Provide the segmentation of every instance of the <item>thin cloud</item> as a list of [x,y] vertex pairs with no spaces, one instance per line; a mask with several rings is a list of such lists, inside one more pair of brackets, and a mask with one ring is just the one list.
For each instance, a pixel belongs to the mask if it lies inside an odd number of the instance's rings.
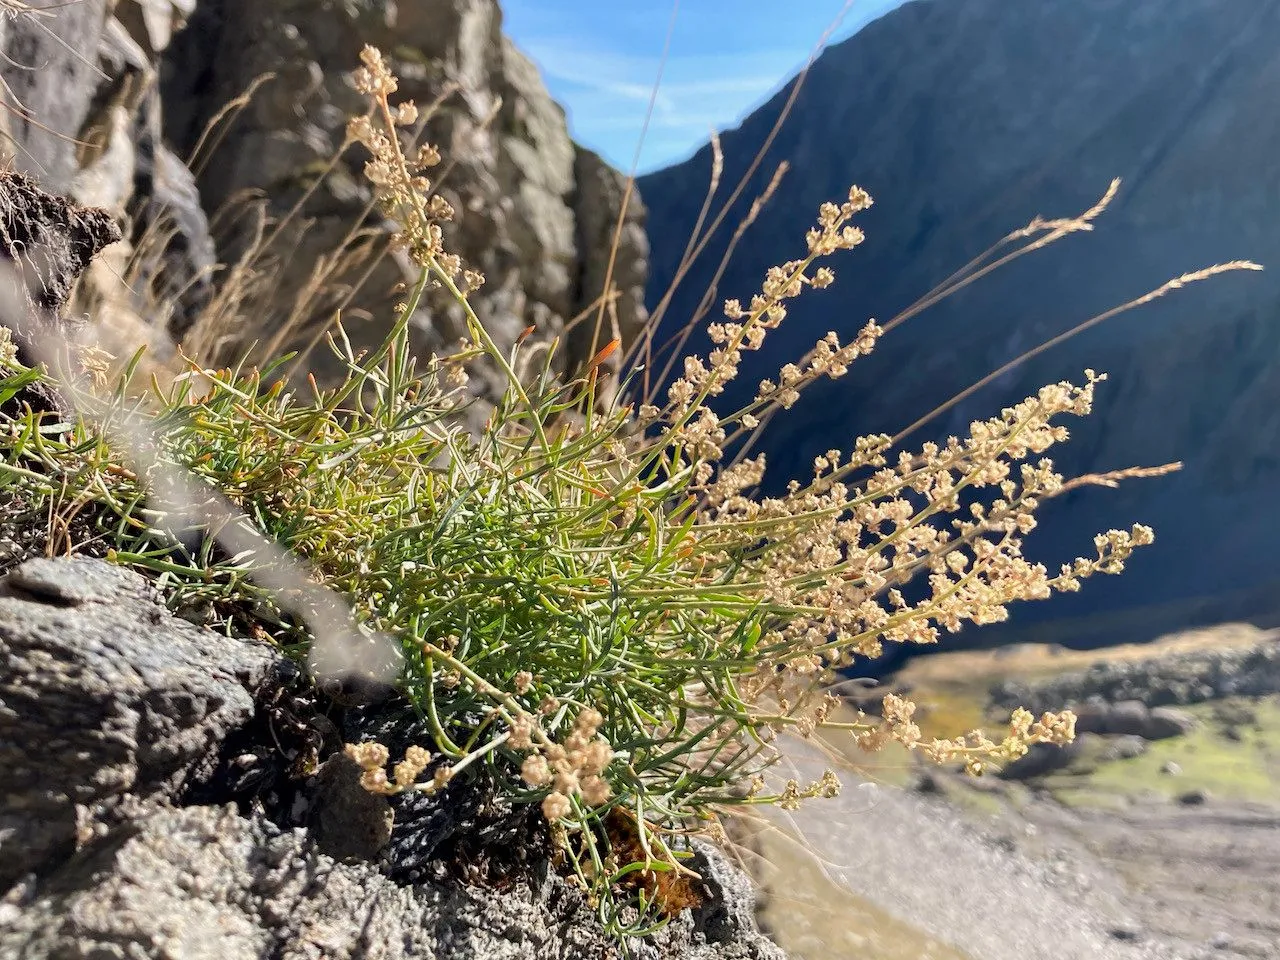
[[666,64],[660,62],[671,9],[668,2],[649,4],[620,4],[606,12],[590,0],[507,0],[505,22],[515,43],[538,64],[553,96],[566,108],[573,136],[619,165],[629,165],[661,67],[663,82],[656,97],[640,168],[649,169],[690,153],[707,140],[709,133],[732,125],[782,87],[802,67],[815,44],[843,8],[846,15],[833,40],[846,36],[904,0],[852,0],[805,0],[784,23],[777,23],[776,4],[761,0],[682,0]]
[[[659,56],[636,56],[602,48],[599,42],[584,38],[566,39],[526,38],[521,45],[539,64],[546,76],[594,88],[608,88],[647,98],[661,63]],[[674,56],[667,61],[663,89],[693,92],[731,92],[767,88],[780,82],[785,72],[796,67],[793,52],[788,50],[764,50],[731,57],[726,55]]]
[[[793,51],[770,50],[734,57],[720,55],[672,57],[666,65],[663,83],[656,97],[644,156],[651,158],[677,153],[706,139],[710,131],[733,121],[780,85],[795,70]],[[564,104],[574,133],[589,140],[625,141],[627,133],[638,137],[660,67],[658,56],[636,56],[605,50],[583,38],[524,38],[521,45],[535,61]]]

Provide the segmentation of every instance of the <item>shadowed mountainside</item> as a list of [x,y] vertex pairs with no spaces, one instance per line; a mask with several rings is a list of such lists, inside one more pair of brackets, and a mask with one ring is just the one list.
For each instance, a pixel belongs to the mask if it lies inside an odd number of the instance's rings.
[[[1238,258],[1280,264],[1280,173],[1273,93],[1280,88],[1280,4],[1271,0],[1082,0],[1076,3],[1005,3],[998,0],[915,0],[826,51],[816,62],[783,129],[740,202],[677,293],[658,343],[695,309],[734,227],[783,159],[793,166],[721,281],[716,299],[750,296],[768,267],[804,252],[804,233],[822,200],[841,199],[853,181],[870,191],[877,205],[860,218],[867,244],[835,261],[836,286],[800,299],[762,353],[749,356],[737,389],[750,390],[832,328],[847,337],[871,316],[885,322],[1005,234],[1036,216],[1070,216],[1087,209],[1118,176],[1122,192],[1091,233],[1069,237],[982,280],[895,330],[843,380],[817,384],[789,414],[776,418],[764,440],[775,485],[808,471],[812,456],[864,433],[896,432],[1025,350],[1187,271]],[[1134,560],[1123,577],[1091,581],[1080,594],[1020,607],[1009,625],[965,632],[962,643],[1041,639],[1084,645],[1146,638],[1189,624],[1240,617],[1273,623],[1280,614],[1277,484],[1280,479],[1280,292],[1275,271],[1220,276],[1108,321],[1013,370],[910,437],[909,444],[945,437],[1056,380],[1080,380],[1086,367],[1108,372],[1092,417],[1072,424],[1073,442],[1055,451],[1061,466],[1074,473],[1184,460],[1181,474],[1068,496],[1046,508],[1027,552],[1051,565],[1091,551],[1093,533],[1138,521],[1154,525],[1158,542]],[[686,162],[642,178],[652,246],[651,305],[670,284],[710,178],[709,146]],[[783,108],[789,85],[724,137],[725,184],[736,184]]]

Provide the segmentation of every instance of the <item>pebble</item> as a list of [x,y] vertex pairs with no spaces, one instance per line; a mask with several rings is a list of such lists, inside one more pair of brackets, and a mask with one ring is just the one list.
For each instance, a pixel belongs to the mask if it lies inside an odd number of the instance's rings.
[[1119,760],[1132,759],[1140,756],[1147,751],[1147,741],[1140,736],[1132,735],[1121,735],[1113,738],[1102,754],[1103,760]]
[[1182,768],[1177,762],[1170,760],[1164,762],[1160,768],[1160,773],[1171,776],[1179,776],[1182,772]]
[[915,785],[917,792],[928,794],[940,794],[944,792],[943,787],[939,775],[932,771],[927,771],[921,774]]
[[1114,939],[1127,942],[1135,942],[1142,939],[1142,929],[1132,922],[1125,922],[1116,925],[1109,930],[1109,935]]

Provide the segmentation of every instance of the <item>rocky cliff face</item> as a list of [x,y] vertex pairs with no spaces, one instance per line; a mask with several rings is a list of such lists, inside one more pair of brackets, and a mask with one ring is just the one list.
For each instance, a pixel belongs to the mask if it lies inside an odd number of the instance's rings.
[[[852,181],[868,189],[877,203],[862,219],[869,241],[836,264],[837,285],[802,302],[741,381],[753,384],[832,329],[852,332],[870,316],[886,321],[1009,231],[1035,216],[1072,216],[1090,206],[1114,176],[1123,178],[1122,193],[1094,230],[1025,258],[903,325],[840,381],[815,389],[797,409],[775,421],[764,445],[780,480],[807,469],[812,456],[862,433],[898,430],[1030,347],[1188,270],[1237,258],[1280,264],[1280,180],[1274,160],[1280,141],[1270,93],[1280,86],[1280,3],[1251,0],[1094,0],[1010,4],[994,0],[914,0],[822,55],[738,212],[760,191],[779,160],[793,167],[719,286],[718,298],[749,296],[767,267],[796,255],[819,202],[842,197]],[[995,642],[1013,636],[1086,643],[1147,637],[1200,620],[1277,617],[1280,455],[1280,280],[1274,271],[1224,276],[1100,325],[1010,373],[910,440],[963,432],[967,423],[1060,378],[1079,379],[1087,366],[1110,373],[1091,418],[1072,424],[1073,440],[1058,455],[1063,466],[1079,472],[1185,460],[1183,473],[1110,491],[1091,490],[1053,505],[1028,549],[1052,564],[1090,550],[1094,531],[1139,520],[1154,525],[1158,541],[1119,578],[1089,583],[1080,595],[1019,607],[1009,628],[969,631],[961,642]],[[708,182],[711,154],[705,149],[688,162],[641,179],[654,249],[650,302],[667,288]],[[785,90],[724,137],[727,183],[736,182],[782,109]],[[676,298],[667,323],[681,323],[700,298],[737,217],[733,216]]]
[[[495,0],[428,0],[410,4],[373,0],[92,0],[71,4],[36,1],[39,15],[10,18],[0,39],[7,62],[0,74],[10,89],[7,134],[16,164],[54,190],[130,217],[134,242],[162,222],[164,271],[146,284],[161,286],[161,296],[133,297],[110,278],[125,269],[130,249],[122,244],[96,277],[106,321],[143,329],[161,323],[184,335],[211,295],[210,272],[217,261],[236,257],[258,216],[278,219],[300,200],[342,145],[347,115],[365,108],[347,78],[364,43],[384,49],[401,79],[401,92],[424,106],[437,103],[424,134],[447,158],[439,189],[458,211],[448,245],[488,277],[474,304],[498,343],[509,343],[531,324],[544,341],[565,334],[570,320],[595,302],[604,290],[609,231],[621,212],[623,177],[569,140],[563,111],[550,99],[533,64],[501,35],[501,13]],[[386,226],[368,212],[369,193],[359,173],[364,159],[350,151],[307,197],[266,258],[266,299],[280,312],[298,301],[320,257],[333,252],[356,226],[378,233]],[[344,304],[350,334],[358,346],[377,342],[388,326],[396,286],[410,276],[406,266],[386,257],[365,274],[365,263],[338,273],[332,294],[315,301],[313,314]],[[645,318],[642,293],[648,258],[642,207],[633,196],[613,277],[618,296],[607,316],[605,335],[632,337]],[[424,351],[450,345],[465,331],[457,304],[437,299],[414,318],[415,339]],[[185,163],[223,107],[265,77],[240,113],[226,116],[190,170]],[[567,331],[562,366],[588,354],[594,321]],[[272,331],[240,327],[233,339],[262,341]],[[476,390],[490,395],[499,385],[481,377]],[[321,369],[327,357],[323,348],[314,356]],[[157,228],[148,237],[154,255]]]

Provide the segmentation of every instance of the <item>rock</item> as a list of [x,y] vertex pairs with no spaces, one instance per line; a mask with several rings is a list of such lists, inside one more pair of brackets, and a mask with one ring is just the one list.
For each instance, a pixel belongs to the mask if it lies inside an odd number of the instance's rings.
[[[0,763],[6,777],[0,813],[0,956],[42,960],[74,956],[115,956],[124,943],[130,955],[229,960],[384,957],[616,960],[622,953],[582,894],[549,866],[545,832],[528,830],[529,817],[506,818],[508,830],[482,841],[476,809],[502,806],[464,775],[437,799],[423,798],[442,818],[417,817],[411,804],[398,804],[410,830],[436,829],[441,836],[412,840],[422,852],[461,838],[484,860],[487,842],[522,849],[521,869],[502,874],[502,882],[467,886],[457,878],[474,864],[436,859],[410,881],[391,864],[392,804],[359,788],[355,765],[334,745],[316,775],[287,789],[279,803],[255,802],[226,776],[283,753],[302,700],[286,700],[279,679],[294,676],[270,647],[220,636],[168,614],[142,577],[96,559],[30,560],[0,579]],[[715,849],[697,842],[689,865],[701,875],[702,902],[630,949],[637,960],[786,960],[755,926],[752,883]],[[373,730],[405,729],[385,702],[351,708]],[[403,703],[396,709],[420,724]]]
[[260,644],[229,639],[169,617],[138,575],[88,558],[29,561],[0,580],[0,765],[6,772],[0,819],[0,889],[66,855],[115,822],[139,802],[170,798],[212,770],[221,743],[255,714],[252,690],[268,676],[276,656]]
[[1233,937],[1228,933],[1220,931],[1212,936],[1209,941],[1208,945],[1215,950],[1224,950],[1230,948],[1233,942]]
[[1107,714],[1106,732],[1112,734],[1143,736],[1149,721],[1149,711],[1145,704],[1137,700],[1128,700],[1113,704]]
[[[170,346],[162,335],[166,311],[161,299],[170,283],[183,286],[183,307],[206,291],[209,280],[198,275],[200,248],[211,249],[207,224],[193,232],[189,212],[174,204],[162,185],[156,186],[160,106],[157,78],[158,54],[170,31],[192,7],[194,0],[89,0],[65,6],[42,7],[39,16],[5,16],[10,28],[0,38],[7,109],[0,111],[16,170],[34,176],[44,188],[86,206],[105,209],[110,216],[126,224],[124,242],[115,244],[92,263],[81,280],[77,307],[92,311],[110,353],[129,354],[145,343],[162,356]],[[172,275],[152,290],[152,267],[163,262]],[[162,208],[169,213],[161,230],[156,213]],[[145,240],[145,246],[135,263],[136,244]]]
[[105,0],[88,0],[56,8],[54,16],[14,16],[6,9],[0,50],[4,55],[0,70],[6,107],[0,114],[5,152],[12,152],[17,170],[39,177],[48,189],[60,193],[68,190],[78,171],[77,142],[90,118],[100,77],[95,55],[102,39],[109,3]]
[[1197,722],[1192,716],[1183,711],[1168,707],[1155,707],[1150,712],[1142,735],[1148,740],[1159,740],[1188,734],[1196,728]]
[[1108,931],[1110,936],[1114,939],[1126,942],[1137,942],[1143,939],[1143,933],[1141,928],[1137,924],[1130,922],[1124,922],[1114,926]]
[[939,773],[931,770],[926,770],[920,774],[915,783],[915,790],[921,794],[932,795],[940,795],[945,793],[945,788]]
[[[312,338],[311,321],[328,323],[340,305],[347,316],[372,318],[346,327],[357,349],[381,342],[391,322],[397,286],[415,273],[394,257],[353,259],[313,290],[313,268],[355,230],[385,238],[387,224],[376,215],[362,221],[371,194],[361,173],[364,157],[352,150],[321,185],[315,179],[344,141],[347,117],[366,108],[348,80],[364,43],[380,45],[401,77],[401,92],[428,112],[424,138],[439,145],[450,168],[439,190],[457,211],[446,231],[447,245],[488,278],[471,300],[484,325],[505,351],[532,324],[531,345],[562,338],[556,372],[571,373],[613,336],[632,343],[647,318],[643,300],[648,267],[643,203],[632,189],[619,234],[626,178],[571,141],[563,111],[549,96],[534,64],[503,36],[497,0],[440,0],[428,3],[219,0],[82,0],[50,7],[39,18],[10,17],[0,37],[1,76],[12,92],[4,117],[18,170],[37,175],[47,188],[127,219],[126,240],[89,271],[82,288],[111,353],[126,355],[145,342],[161,361],[172,354],[171,335],[208,360],[238,360],[253,340],[276,349]],[[238,275],[252,302],[212,301],[212,267],[249,256],[262,216],[282,218],[315,185],[311,197],[265,249],[257,249]],[[465,331],[464,314],[449,297],[435,295],[414,318],[411,337],[419,352],[452,348]],[[568,323],[599,298],[607,279],[618,292],[597,331],[594,315],[570,329]],[[478,366],[472,392],[490,401],[504,386],[499,372]],[[244,322],[245,314],[289,316],[296,310],[299,329],[269,330]],[[322,346],[308,360],[322,379],[335,377],[341,366]],[[274,75],[236,112],[223,115],[224,108],[267,73]],[[189,170],[183,162],[216,117],[221,123]],[[467,412],[473,427],[484,421],[489,407],[482,401]],[[617,351],[604,372],[615,375],[624,351]],[[208,222],[223,210],[216,244]]]
[[1074,758],[1082,753],[1089,742],[1086,738],[1093,735],[1084,735],[1077,738],[1073,743],[1062,746],[1051,744],[1036,744],[1031,746],[1027,754],[1007,766],[1001,771],[1000,776],[1005,779],[1020,780],[1044,776],[1062,769],[1069,765]]
[[[82,207],[41,190],[33,180],[17,172],[0,172],[0,266],[8,268],[0,276],[0,324],[10,329],[19,362],[32,367],[65,349],[71,332],[78,325],[64,320],[63,313],[73,285],[94,257],[121,237],[118,226],[104,211]],[[57,412],[64,415],[70,410],[69,402],[47,383],[39,382],[29,385],[3,403],[4,412],[17,411],[26,406],[37,412]]]
[[[783,952],[759,934],[756,922],[756,895],[750,879],[714,847],[695,840],[692,867],[701,877],[706,899],[688,918],[699,935],[705,938],[707,945],[703,950],[694,949],[688,956],[710,958],[722,955],[736,957],[740,954],[755,960],[785,960]],[[687,924],[678,924],[677,935],[682,927],[688,929]]]
[[[1085,670],[1068,671],[1034,682],[1003,682],[991,688],[993,703],[1007,709],[1022,705],[1035,712],[1058,708],[1063,704],[1074,704],[1079,719],[1077,730],[1104,730],[1110,717],[1110,702],[1124,700],[1140,701],[1153,709],[1214,700],[1214,721],[1225,726],[1248,726],[1256,720],[1252,706],[1238,698],[1258,698],[1280,692],[1280,632],[1244,625],[1227,625],[1216,628],[1186,632],[1180,639],[1190,641],[1183,650],[1139,659],[1098,663]],[[1175,712],[1159,722],[1163,728],[1170,716],[1178,727],[1186,726],[1185,715]]]
[[1179,776],[1182,772],[1181,766],[1176,762],[1171,760],[1167,760],[1160,766],[1160,773],[1169,776]]
[[0,256],[18,271],[31,310],[57,316],[66,306],[73,284],[100,250],[121,238],[119,227],[105,211],[79,206],[61,197],[46,192],[32,179],[19,173],[0,173]]
[[[283,831],[259,819],[242,817],[230,806],[155,810],[125,828],[107,835],[61,867],[24,902],[0,932],[0,954],[42,960],[70,956],[116,955],[120,944],[128,944],[132,955],[181,957],[185,960],[255,960],[259,958],[348,960],[376,954],[389,960],[413,958],[523,960],[552,956],[575,960],[618,957],[618,951],[582,896],[553,874],[536,885],[521,884],[504,891],[470,888],[448,881],[399,886],[366,863],[341,864],[319,851],[302,830]],[[678,917],[670,926],[632,948],[638,960],[784,960],[782,953],[755,930],[751,892],[722,856],[710,853],[699,863],[715,891],[715,908]]]
[[1078,733],[1090,733],[1101,734],[1107,732],[1111,705],[1100,699],[1096,699],[1086,703],[1075,709],[1077,718],[1076,729]]
[[1187,806],[1197,806],[1205,804],[1211,799],[1211,795],[1209,791],[1204,789],[1194,789],[1185,792],[1177,796],[1177,802],[1182,805]]
[[[590,355],[595,317],[568,330],[567,323],[599,295],[622,195],[622,177],[571,143],[562,109],[550,98],[534,64],[501,34],[499,5],[493,0],[449,0],[420,4],[281,2],[266,5],[255,0],[205,0],[166,51],[162,85],[166,135],[181,155],[196,146],[206,122],[266,70],[278,75],[256,94],[196,178],[206,212],[246,193],[265,193],[268,213],[282,214],[314,187],[298,221],[284,228],[273,256],[289,251],[273,279],[272,303],[294,305],[318,257],[336,248],[371,198],[361,171],[365,157],[351,150],[322,183],[316,176],[343,142],[348,116],[366,109],[348,80],[364,43],[380,47],[401,80],[398,95],[435,108],[425,120],[423,139],[438,145],[450,169],[439,190],[457,213],[445,230],[446,245],[487,278],[471,302],[492,338],[506,351],[531,324],[535,343],[565,335],[556,369],[565,372]],[[615,333],[632,340],[644,320],[643,289],[647,268],[642,206],[633,191],[611,279],[621,292],[602,329],[602,345]],[[378,343],[391,324],[397,284],[415,279],[410,265],[388,256],[377,263],[347,307],[372,319],[347,328],[357,348]],[[410,338],[420,352],[449,349],[466,333],[465,315],[451,297],[432,295],[413,319]],[[491,400],[503,386],[499,372],[481,368],[473,378],[473,393]],[[308,359],[319,375],[333,377],[340,365],[322,349]],[[322,295],[302,319],[329,318],[334,297]],[[220,245],[224,260],[244,251],[245,236],[231,234]],[[335,282],[347,282],[367,266],[362,261]],[[488,412],[483,402],[473,409],[477,424]],[[376,216],[365,224],[376,233],[385,226]]]
[[390,842],[394,818],[391,805],[386,797],[370,793],[361,787],[359,781],[362,770],[356,762],[342,753],[335,753],[325,760],[317,772],[308,803],[311,811],[310,829],[321,851],[337,860],[355,860],[376,861]]
[[1101,759],[1109,761],[1132,759],[1144,754],[1147,749],[1147,740],[1140,736],[1129,734],[1112,737],[1101,755]]

